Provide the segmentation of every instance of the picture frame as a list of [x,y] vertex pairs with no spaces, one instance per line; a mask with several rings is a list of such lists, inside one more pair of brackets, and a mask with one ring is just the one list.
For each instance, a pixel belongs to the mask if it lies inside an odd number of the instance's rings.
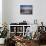
[[26,15],[24,14],[28,15],[31,15],[33,12],[33,6],[31,5],[20,5],[20,14]]

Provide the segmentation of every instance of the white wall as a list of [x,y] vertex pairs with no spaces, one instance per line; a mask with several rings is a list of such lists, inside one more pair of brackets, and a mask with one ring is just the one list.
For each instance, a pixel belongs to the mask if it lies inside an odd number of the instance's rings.
[[2,27],[2,0],[0,0],[0,27]]
[[[26,20],[27,22],[31,24],[32,23],[34,23],[34,19],[37,19],[39,25],[42,20],[46,26],[46,0],[5,0],[4,7],[5,5],[4,9],[6,9],[4,11],[5,15],[4,13],[5,16],[3,20],[4,20],[8,23],[17,22],[23,22],[21,21]],[[20,12],[20,5],[22,4],[29,4],[33,5],[33,14],[31,15],[21,15]]]
[[8,18],[7,15],[7,2],[6,1],[8,0],[2,0],[2,21],[3,23],[6,22],[8,23],[8,19],[6,18]]

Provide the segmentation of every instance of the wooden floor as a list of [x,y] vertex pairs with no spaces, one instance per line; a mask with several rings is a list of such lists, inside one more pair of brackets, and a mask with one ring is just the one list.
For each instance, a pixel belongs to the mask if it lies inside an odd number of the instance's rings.
[[5,46],[1,44],[0,46]]
[[[38,44],[34,44],[34,42],[32,46],[39,46]],[[46,46],[46,45],[40,45],[41,46]],[[0,46],[4,46],[5,45],[0,45]]]
[[42,46],[46,46],[46,45],[39,45]]

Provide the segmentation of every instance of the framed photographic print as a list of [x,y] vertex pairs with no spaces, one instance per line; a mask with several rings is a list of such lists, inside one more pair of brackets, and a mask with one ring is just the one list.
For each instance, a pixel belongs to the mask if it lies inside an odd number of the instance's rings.
[[20,5],[20,14],[32,14],[33,7],[31,6],[33,5]]

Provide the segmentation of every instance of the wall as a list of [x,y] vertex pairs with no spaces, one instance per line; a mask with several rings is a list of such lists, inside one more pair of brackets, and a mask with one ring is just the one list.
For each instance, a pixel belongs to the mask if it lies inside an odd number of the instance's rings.
[[2,27],[2,0],[0,0],[0,27]]
[[8,0],[2,0],[2,23],[7,22],[8,24],[8,20],[7,17],[8,19],[7,14],[7,2],[6,1]]
[[[45,3],[46,5],[46,0],[4,0],[5,4],[4,2],[4,14],[3,18],[5,19],[2,19],[8,23],[10,23],[15,22],[13,23],[18,22],[16,23],[21,22],[24,20],[26,20],[29,24],[34,23],[34,18],[35,20],[36,18],[39,25],[41,21],[43,21],[45,26],[46,24],[45,25],[46,21],[46,7]],[[33,14],[31,15],[21,15],[19,9],[20,11],[20,6],[19,8],[20,4],[29,4],[33,5]],[[4,18],[4,16],[5,16],[5,17]]]

